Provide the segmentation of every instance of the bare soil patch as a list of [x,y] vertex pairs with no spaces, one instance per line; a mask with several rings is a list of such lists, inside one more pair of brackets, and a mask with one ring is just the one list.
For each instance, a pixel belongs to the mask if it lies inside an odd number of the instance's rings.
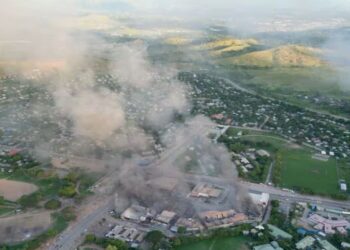
[[0,196],[3,196],[6,200],[13,201],[17,201],[18,199],[24,195],[27,195],[32,193],[38,190],[37,186],[33,184],[23,182],[15,181],[4,179],[0,179]]
[[5,218],[0,218],[0,243],[4,243],[8,244],[11,243],[15,243],[31,239],[41,234],[49,228],[52,222],[50,212],[43,212],[39,213],[22,214],[13,216]]

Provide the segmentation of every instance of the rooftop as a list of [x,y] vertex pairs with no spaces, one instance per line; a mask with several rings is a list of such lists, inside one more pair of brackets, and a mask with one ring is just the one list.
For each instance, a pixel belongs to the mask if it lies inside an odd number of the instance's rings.
[[196,197],[215,198],[219,197],[223,190],[210,184],[202,183],[200,183],[196,185],[190,194],[191,196]]
[[268,227],[271,232],[272,236],[276,238],[280,238],[291,239],[292,237],[293,236],[288,233],[284,231],[277,227],[270,224],[268,224]]
[[314,244],[315,240],[314,238],[310,236],[307,236],[301,240],[300,241],[296,243],[296,248],[299,249],[307,249],[305,248],[310,247]]

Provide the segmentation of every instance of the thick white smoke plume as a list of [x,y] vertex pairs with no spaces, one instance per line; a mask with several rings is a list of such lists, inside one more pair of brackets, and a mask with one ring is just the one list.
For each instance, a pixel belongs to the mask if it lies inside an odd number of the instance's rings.
[[[34,137],[26,139],[25,143],[32,140],[31,148],[37,149],[41,156],[52,156],[54,152],[64,157],[68,154],[103,158],[105,151],[111,156],[119,155],[118,161],[113,163],[112,170],[120,166],[115,178],[124,196],[138,199],[150,206],[154,204],[159,208],[169,207],[177,198],[167,194],[152,185],[154,178],[172,177],[184,182],[183,188],[188,192],[191,188],[186,183],[186,177],[174,156],[179,155],[191,145],[201,150],[198,158],[202,174],[209,174],[214,171],[229,178],[234,188],[230,197],[231,205],[239,209],[243,194],[236,183],[237,175],[228,153],[223,147],[211,143],[207,136],[206,129],[215,125],[205,118],[197,117],[183,125],[176,123],[176,118],[188,118],[191,106],[188,96],[188,87],[177,79],[177,70],[163,65],[157,65],[149,59],[147,43],[142,41],[124,42],[125,41],[111,42],[103,34],[74,28],[74,24],[68,23],[78,17],[75,9],[77,1],[45,1],[41,0],[17,1],[4,0],[1,4],[0,19],[0,47],[1,51],[0,58],[1,73],[10,74],[15,73],[20,87],[26,85],[29,91],[23,97],[23,105],[18,110],[17,101],[9,104],[9,111],[23,112],[15,123],[18,127],[18,131]],[[165,150],[159,162],[148,169],[140,167],[135,160],[150,152],[153,157],[157,157],[156,148]],[[195,210],[201,209],[188,202],[182,202]],[[163,132],[170,127],[174,127],[174,131]]]
[[87,137],[96,142],[102,142],[110,138],[111,136],[125,125],[125,115],[117,94],[106,91],[96,91],[81,89],[77,94],[66,93],[56,93],[55,96],[57,106],[61,112],[67,115],[72,121],[74,125],[74,133],[78,136],[82,136]]

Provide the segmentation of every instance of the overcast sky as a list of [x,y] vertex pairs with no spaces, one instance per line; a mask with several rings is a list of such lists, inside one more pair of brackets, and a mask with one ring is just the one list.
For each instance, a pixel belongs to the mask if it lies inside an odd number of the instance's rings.
[[103,8],[112,12],[117,11],[145,12],[162,14],[172,13],[180,15],[191,15],[219,17],[231,15],[235,13],[248,13],[252,15],[263,13],[268,14],[284,11],[288,13],[298,14],[296,13],[304,14],[308,13],[314,15],[318,14],[331,15],[336,15],[339,13],[345,13],[350,11],[350,1],[346,0],[243,0],[245,1],[239,0],[80,0],[83,6],[87,8]]

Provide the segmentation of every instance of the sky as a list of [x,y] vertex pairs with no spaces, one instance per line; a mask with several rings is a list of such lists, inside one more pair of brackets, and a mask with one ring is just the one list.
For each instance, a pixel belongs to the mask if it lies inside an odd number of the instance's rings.
[[171,13],[181,15],[199,15],[217,17],[221,16],[226,17],[236,13],[250,13],[250,15],[270,14],[275,12],[279,12],[283,11],[294,14],[298,12],[302,14],[309,13],[315,14],[319,13],[326,14],[338,13],[342,12],[342,13],[350,11],[350,1],[344,0],[260,0],[247,0],[243,1],[239,0],[157,0],[89,0],[81,1],[82,5],[87,8],[97,8],[112,11],[126,11],[137,12],[160,13]]

